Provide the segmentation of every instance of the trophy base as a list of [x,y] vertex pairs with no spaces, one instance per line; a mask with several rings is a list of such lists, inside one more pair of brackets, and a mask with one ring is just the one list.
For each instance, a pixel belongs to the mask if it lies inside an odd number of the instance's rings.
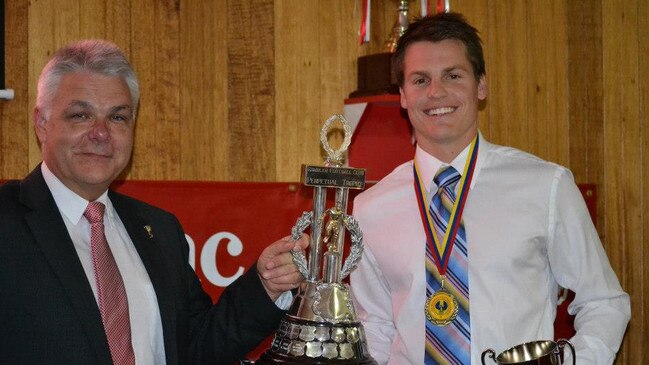
[[337,324],[308,321],[300,319],[287,315],[282,321],[270,348],[255,363],[256,365],[277,364],[291,365],[308,364],[339,364],[344,365],[358,364],[377,365],[376,361],[372,359],[368,352],[363,328],[360,323],[337,323]]
[[372,359],[358,360],[332,360],[302,359],[298,359],[288,356],[276,354],[269,354],[265,353],[258,360],[253,363],[256,365],[268,365],[272,364],[293,365],[302,365],[306,364],[317,365],[328,365],[332,364],[349,365],[377,365],[376,361]]

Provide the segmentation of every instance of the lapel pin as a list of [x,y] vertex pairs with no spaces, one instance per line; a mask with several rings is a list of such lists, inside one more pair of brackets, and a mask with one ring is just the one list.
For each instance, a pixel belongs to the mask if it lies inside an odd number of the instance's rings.
[[149,225],[145,225],[144,228],[147,233],[149,239],[151,239],[153,238],[153,234],[152,227]]

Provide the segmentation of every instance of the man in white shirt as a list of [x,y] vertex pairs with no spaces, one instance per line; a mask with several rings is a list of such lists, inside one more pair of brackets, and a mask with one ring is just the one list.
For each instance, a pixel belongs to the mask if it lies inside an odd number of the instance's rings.
[[[576,348],[577,364],[612,364],[630,317],[630,303],[609,263],[580,193],[569,170],[516,149],[490,144],[478,131],[478,106],[488,95],[481,42],[476,30],[458,13],[441,13],[413,23],[399,41],[395,56],[395,68],[401,96],[401,106],[407,110],[418,143],[414,159],[400,166],[373,187],[356,197],[353,214],[363,229],[365,248],[359,267],[351,274],[351,290],[359,317],[364,325],[371,354],[381,364],[480,364],[482,351],[492,347],[497,354],[521,343],[552,339],[558,287],[568,288],[576,293],[568,311],[575,316],[576,335],[569,340]],[[431,290],[426,278],[426,245],[431,245],[426,210],[439,187],[433,182],[437,172],[451,165],[462,176],[454,191],[458,197],[464,191],[464,207],[452,210],[460,215],[468,249],[468,301],[454,304],[467,310],[464,315],[452,314],[439,320],[427,301],[443,289]],[[435,343],[430,333],[440,329],[466,328],[465,359],[446,339]],[[442,259],[428,269],[444,285],[442,278],[450,282]],[[452,302],[440,301],[440,313]],[[457,245],[451,245],[450,255],[457,255]]]
[[295,242],[284,239],[270,245],[264,250],[255,266],[225,290],[216,306],[204,291],[188,261],[189,248],[180,224],[172,214],[110,190],[109,186],[128,164],[132,150],[136,111],[139,95],[137,78],[126,58],[113,43],[91,39],[72,44],[58,51],[44,68],[39,79],[34,125],[42,150],[43,162],[22,181],[10,182],[0,187],[0,364],[230,364],[247,353],[276,328],[285,313],[276,304],[285,306],[289,289],[296,288],[302,278],[291,261],[290,249],[304,249],[308,243],[305,238]]

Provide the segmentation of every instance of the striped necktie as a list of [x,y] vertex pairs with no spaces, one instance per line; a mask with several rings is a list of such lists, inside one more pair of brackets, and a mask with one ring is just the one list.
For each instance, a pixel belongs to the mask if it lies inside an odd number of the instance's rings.
[[123,281],[105,236],[103,222],[105,206],[99,202],[90,202],[85,210],[84,215],[91,225],[91,248],[98,298],[98,303],[103,324],[112,358],[115,365],[135,365],[135,359],[131,341],[131,330],[127,297]]
[[[464,226],[461,224],[456,235],[455,242],[449,260],[448,266],[444,280],[444,288],[450,292],[457,300],[459,308],[457,316],[451,323],[445,326],[436,325],[426,320],[426,341],[425,364],[470,364],[471,360],[469,303],[468,272],[468,250]],[[460,178],[460,174],[452,167],[440,169],[433,180],[438,188],[432,199],[429,209],[430,214],[434,223],[437,237],[444,238],[451,210],[456,197],[455,192],[455,187]],[[426,273],[427,283],[426,294],[428,298],[441,288],[442,279],[438,272],[430,249],[431,245],[426,244]]]

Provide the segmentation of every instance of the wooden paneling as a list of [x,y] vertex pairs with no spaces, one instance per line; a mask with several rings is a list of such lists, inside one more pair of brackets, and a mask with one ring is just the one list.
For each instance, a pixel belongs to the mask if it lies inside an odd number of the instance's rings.
[[33,133],[28,111],[30,107],[28,100],[28,89],[26,81],[28,77],[28,52],[25,42],[27,38],[27,3],[22,1],[6,2],[5,13],[5,85],[0,85],[0,87],[13,89],[15,94],[14,99],[9,101],[0,100],[0,177],[19,177],[24,175],[25,167],[29,165],[29,155],[30,137]]
[[[642,148],[640,117],[639,70],[638,1],[619,2],[612,0],[604,0],[603,5],[603,36],[604,140],[604,160],[608,162],[604,173],[606,221],[605,231],[606,239],[605,244],[612,265],[620,277],[623,287],[631,294],[632,313],[642,314],[643,298],[647,285],[643,280],[643,257],[635,250],[642,249],[642,231],[637,228],[642,226],[642,205],[638,204],[642,198],[641,170],[636,166],[642,166],[641,154]],[[636,351],[648,343],[643,338],[642,328],[644,324],[641,316],[631,321],[621,357],[621,363],[638,364],[642,363],[642,351]]]
[[530,122],[527,103],[515,102],[521,100],[528,100],[528,71],[527,56],[529,52],[529,46],[527,42],[527,3],[522,1],[497,1],[489,0],[488,29],[481,31],[488,38],[489,50],[486,56],[488,75],[489,94],[487,104],[489,110],[490,126],[489,135],[492,140],[526,150],[529,150],[529,135],[528,130]]
[[228,98],[229,102],[228,125],[229,169],[231,179],[238,181],[272,181],[276,179],[275,161],[272,157],[275,152],[275,84],[274,64],[275,60],[273,8],[273,0],[229,1],[227,15],[228,33],[227,39],[228,69]]
[[[627,242],[629,254],[638,256],[629,264],[631,275],[636,276],[637,285],[632,287],[625,285],[633,294],[632,308],[633,312],[632,325],[627,337],[628,339],[623,350],[624,356],[628,359],[626,363],[630,364],[636,361],[636,363],[649,364],[649,353],[645,347],[649,342],[649,249],[646,244],[649,240],[649,214],[645,213],[649,204],[649,197],[647,193],[649,186],[649,86],[649,78],[649,1],[639,1],[637,10],[638,18],[638,82],[640,102],[638,114],[639,118],[641,155],[639,180],[641,199],[634,204],[640,207],[640,221],[634,221],[632,228],[643,233],[637,235],[637,240],[631,240]],[[632,170],[638,166],[629,166]]]
[[155,147],[148,156],[155,158],[155,179],[172,180],[180,178],[180,87],[180,72],[181,66],[179,62],[180,57],[179,0],[153,0],[155,19],[154,36],[155,82],[154,98],[156,107],[154,119],[146,126],[155,131]]
[[226,36],[228,23],[221,20],[221,14],[227,14],[227,1],[192,1],[182,4],[180,26],[182,30],[180,44],[181,48],[180,59],[181,66],[180,87],[181,106],[180,127],[180,158],[181,178],[189,180],[227,180],[230,175],[228,160],[228,77],[227,50],[228,40]]
[[320,32],[332,32],[328,24],[323,24],[318,6],[305,6],[302,0],[275,1],[275,46],[276,78],[275,82],[276,96],[276,142],[277,151],[275,156],[277,163],[278,180],[298,180],[300,163],[322,163],[319,151],[319,130],[322,123],[321,116],[319,94],[323,77],[321,70],[322,57],[319,46]]
[[[14,101],[0,101],[0,179],[21,178],[40,161],[40,151],[30,123],[38,75],[50,55],[61,46],[77,39],[101,37],[114,41],[126,52],[139,75],[141,94],[132,164],[123,176],[130,179],[170,179],[236,181],[298,181],[301,163],[321,163],[323,156],[319,144],[319,131],[326,117],[343,111],[343,101],[356,87],[356,57],[384,51],[384,43],[395,22],[397,0],[372,0],[371,43],[360,45],[358,30],[362,13],[361,0],[252,0],[234,1],[168,0],[15,0],[6,2],[6,84],[17,92]],[[649,341],[649,253],[642,243],[649,240],[649,221],[643,211],[649,204],[645,185],[649,184],[649,83],[649,1],[581,0],[451,0],[451,9],[462,12],[481,33],[485,50],[489,95],[480,115],[480,127],[485,136],[495,143],[512,145],[569,167],[579,183],[595,183],[598,191],[598,229],[612,264],[632,298],[633,317],[617,364],[649,363],[649,355],[641,346]],[[421,0],[414,0],[410,6],[411,17],[418,17]]]
[[[604,178],[603,141],[603,104],[602,45],[602,13],[601,2],[597,1],[571,0],[567,2],[568,66],[567,76],[569,88],[568,96],[569,112],[569,132],[567,141],[569,145],[570,166],[578,182],[587,182],[596,184],[598,188],[597,210],[602,212],[604,208],[603,201],[605,194],[605,187],[602,183]],[[596,223],[602,239],[604,230],[605,219],[599,219]]]
[[569,134],[567,65],[568,61],[567,34],[566,22],[555,22],[555,19],[566,19],[566,7],[565,2],[555,1],[548,2],[536,1],[529,1],[526,16],[528,20],[527,34],[528,46],[527,62],[528,116],[530,121],[528,133],[529,144],[528,151],[554,162],[567,166],[569,162]]
[[130,26],[131,30],[130,39],[131,45],[130,60],[137,73],[140,85],[140,99],[136,124],[135,141],[131,168],[127,172],[129,178],[138,179],[156,179],[156,162],[157,158],[156,146],[162,146],[170,141],[156,140],[156,113],[158,101],[155,94],[158,81],[156,77],[156,68],[160,61],[156,57],[156,36],[157,32],[156,25],[158,21],[155,10],[155,0],[144,0],[142,1],[134,1],[131,5],[131,13]]

